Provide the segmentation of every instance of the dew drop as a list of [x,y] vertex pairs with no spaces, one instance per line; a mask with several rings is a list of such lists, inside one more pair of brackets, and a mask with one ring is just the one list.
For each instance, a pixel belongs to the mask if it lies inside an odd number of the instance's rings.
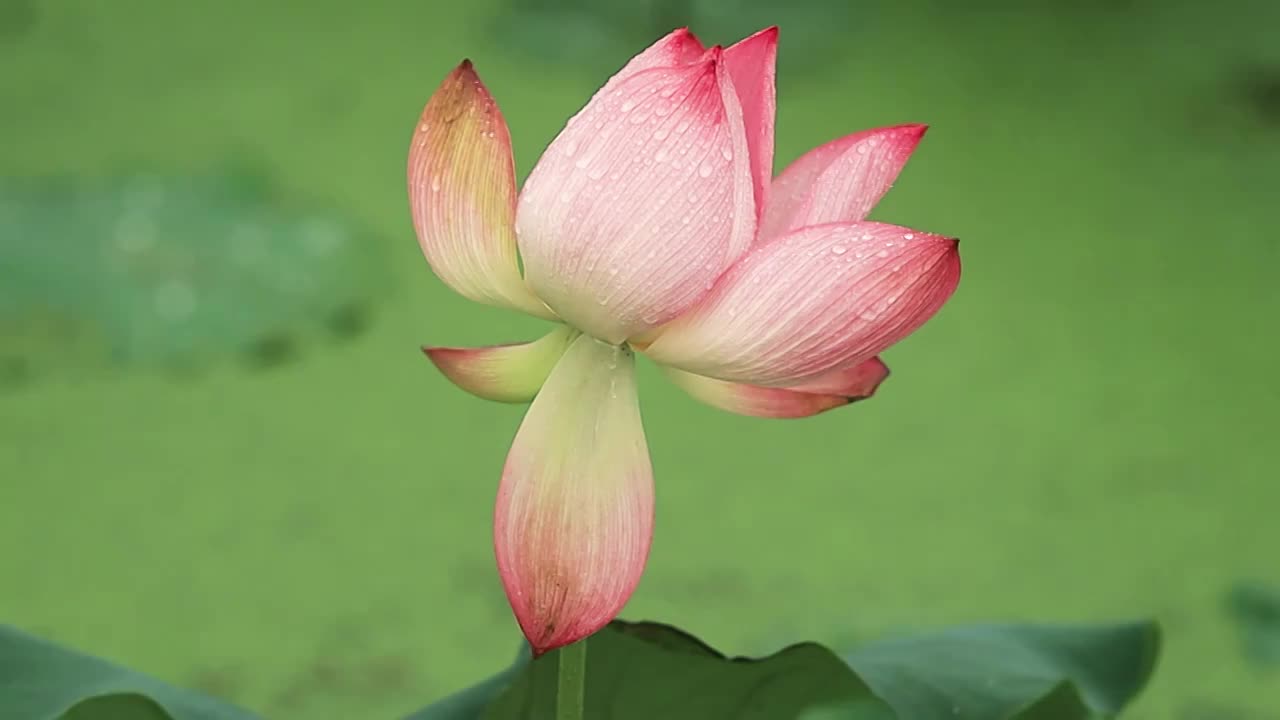
[[857,147],[857,152],[861,155],[865,155],[868,153],[869,149],[867,144],[860,143]]
[[713,169],[710,163],[704,162],[699,166],[698,173],[700,177],[704,178],[708,178],[713,173]]
[[721,148],[721,153],[722,157],[726,160],[732,160],[733,156],[732,150],[727,146]]
[[655,131],[653,135],[654,139],[661,141],[666,139],[669,135],[669,131],[664,128],[660,128]]
[[615,276],[618,274],[619,270],[617,267],[611,267],[607,270],[610,276]]
[[574,155],[577,150],[577,141],[571,140],[567,142],[564,148],[564,156],[570,157]]
[[889,254],[887,250],[882,249],[876,253],[877,257],[883,258],[887,258]]
[[683,225],[689,225],[691,222],[691,217],[688,215],[686,215],[682,217],[681,221]]
[[429,131],[430,127],[428,123],[422,123],[419,127],[419,131],[424,133]]
[[567,203],[571,201],[573,197],[573,192],[566,190],[560,193],[559,198],[560,202]]
[[654,158],[658,162],[664,162],[668,158],[669,154],[666,148],[659,148],[656,152]]
[[636,104],[633,100],[629,99],[623,102],[620,107],[620,111],[624,113],[628,112],[634,108]]
[[578,158],[575,162],[575,166],[579,169],[585,169],[590,163],[590,158],[583,156]]
[[905,240],[913,240],[914,236],[914,234],[910,233],[908,233],[903,236]]
[[679,123],[676,128],[676,133],[683,133],[688,130],[690,124],[687,120]]
[[439,192],[441,187],[440,181],[438,177],[433,177],[430,185],[432,192]]
[[842,255],[846,253],[848,249],[844,246],[840,245],[836,245],[831,248],[831,252],[836,255]]
[[597,166],[588,171],[588,177],[592,180],[598,180],[602,179],[605,173],[603,167]]

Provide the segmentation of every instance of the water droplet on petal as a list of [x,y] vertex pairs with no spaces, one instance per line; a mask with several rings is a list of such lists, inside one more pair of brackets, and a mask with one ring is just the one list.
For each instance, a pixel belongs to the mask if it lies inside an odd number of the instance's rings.
[[733,151],[728,147],[726,146],[721,148],[721,154],[725,160],[732,160],[733,156]]
[[633,100],[629,99],[623,102],[620,107],[620,111],[624,113],[628,112],[634,108],[636,103]]
[[667,138],[669,134],[668,130],[664,128],[660,128],[655,131],[653,135],[654,139],[661,141]]
[[699,176],[703,178],[708,178],[713,173],[713,169],[710,163],[705,162],[700,165],[698,172]]
[[842,255],[846,253],[848,249],[844,246],[840,245],[836,245],[831,248],[831,252],[836,255]]
[[889,251],[882,249],[876,253],[877,257],[883,258],[887,258],[889,255]]
[[617,267],[611,267],[607,270],[610,276],[615,276],[618,274],[619,270]]
[[574,155],[577,150],[577,143],[575,140],[571,140],[567,142],[564,148],[564,155],[567,157]]
[[441,188],[440,181],[438,177],[433,177],[430,185],[432,192],[439,192]]
[[914,234],[910,233],[908,233],[903,236],[905,240],[913,240],[914,236]]
[[593,180],[600,180],[604,175],[604,171],[603,167],[596,166],[588,171],[588,177]]

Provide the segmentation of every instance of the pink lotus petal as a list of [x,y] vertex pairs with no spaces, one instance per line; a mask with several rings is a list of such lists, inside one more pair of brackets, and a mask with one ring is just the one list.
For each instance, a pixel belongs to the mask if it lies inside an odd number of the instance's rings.
[[852,398],[834,394],[819,394],[724,381],[664,366],[664,371],[673,382],[695,399],[713,407],[740,415],[778,419],[807,417],[851,403]]
[[666,327],[644,350],[656,361],[694,373],[740,382],[784,388],[815,380],[824,374],[869,360],[918,328],[941,308],[957,286],[961,269],[956,240],[881,223],[863,222],[806,227],[760,246],[728,272],[704,302]]
[[850,398],[852,400],[869,398],[873,395],[880,384],[891,374],[886,364],[877,356],[850,367],[830,371],[805,382],[789,386],[790,389],[811,393],[828,393]]
[[605,341],[619,343],[641,331],[662,324],[697,303],[718,277],[749,248],[754,235],[755,217],[749,160],[741,111],[718,48],[713,48],[701,62],[677,68],[649,69],[626,78],[610,90],[597,93],[548,148],[524,185],[517,214],[519,242],[528,281],[541,299],[569,324]]
[[758,217],[765,207],[773,172],[776,101],[776,65],[778,30],[776,26],[758,32],[726,49],[724,58],[742,107],[754,185],[754,195]]
[[560,326],[538,340],[532,342],[473,348],[445,347],[423,347],[423,352],[452,383],[467,392],[485,399],[509,403],[524,403],[533,399],[569,344],[579,333],[564,326]]
[[554,317],[523,283],[518,266],[514,221],[516,197],[513,160],[508,129],[498,107],[469,62],[465,59],[442,83],[425,106],[411,144],[408,162],[408,189],[414,225],[424,255],[440,279],[463,296],[482,303],[518,309],[541,317]]
[[576,641],[602,628],[618,614],[640,581],[652,539],[654,502],[652,472],[636,394],[634,358],[630,351],[582,335],[570,346],[532,404],[516,436],[505,466],[495,512],[495,549],[500,576],[517,620],[536,655]]
[[699,60],[704,54],[706,49],[698,38],[687,28],[681,28],[673,31],[656,42],[634,57],[605,84],[603,91],[612,91],[620,81],[645,70],[657,68],[671,68],[691,64]]
[[925,125],[909,124],[870,130],[847,136],[815,148],[792,163],[773,181],[769,202],[762,214],[760,237],[765,242],[791,231],[812,225],[863,220],[891,187],[927,129]]

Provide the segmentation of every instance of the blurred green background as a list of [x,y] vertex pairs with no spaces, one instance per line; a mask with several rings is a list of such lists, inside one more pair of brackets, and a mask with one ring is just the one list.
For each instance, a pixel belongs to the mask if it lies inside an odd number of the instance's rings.
[[[462,300],[432,276],[414,241],[404,189],[405,151],[419,111],[443,75],[470,56],[507,114],[523,174],[573,111],[630,55],[672,26],[690,21],[709,43],[781,24],[778,167],[815,144],[863,127],[922,120],[932,129],[876,218],[963,237],[964,278],[956,298],[923,330],[885,355],[895,373],[874,400],[801,422],[735,418],[695,404],[644,365],[642,401],[658,483],[658,528],[648,573],[624,615],[679,623],[728,653],[764,653],[801,638],[848,644],[887,632],[980,620],[1101,621],[1154,614],[1168,631],[1157,679],[1129,716],[1149,720],[1268,720],[1280,717],[1280,672],[1247,658],[1223,600],[1237,582],[1280,583],[1280,384],[1276,379],[1279,245],[1272,225],[1280,185],[1280,6],[1273,2],[959,2],[663,3],[644,11],[578,2],[219,2],[0,0],[0,176],[108,189],[121,174],[249,177],[285,226],[324,213],[346,223],[344,256],[298,261],[316,276],[297,312],[280,310],[290,293],[228,291],[259,282],[235,267],[209,281],[238,321],[235,334],[182,326],[201,337],[137,359],[92,308],[130,291],[129,279],[87,290],[107,268],[95,249],[94,214],[78,225],[12,220],[0,238],[8,377],[0,391],[0,620],[237,701],[272,718],[375,718],[403,713],[505,665],[519,637],[496,578],[490,543],[491,508],[500,467],[524,408],[484,403],[451,387],[418,353],[418,344],[483,344],[535,337],[541,323]],[[196,201],[163,217],[161,242],[197,259],[231,231],[206,217],[238,206]],[[21,282],[76,297],[56,314],[71,332],[45,331],[46,309],[15,290]],[[271,219],[262,243],[284,267],[294,256]],[[355,296],[362,318],[333,332],[306,330],[341,316]]]

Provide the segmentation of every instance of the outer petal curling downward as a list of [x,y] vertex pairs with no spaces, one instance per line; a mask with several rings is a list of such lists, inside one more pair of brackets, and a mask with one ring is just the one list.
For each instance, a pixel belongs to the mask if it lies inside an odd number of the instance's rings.
[[618,614],[636,587],[644,568],[652,539],[654,498],[652,472],[636,395],[633,356],[630,351],[583,335],[573,342],[531,406],[517,434],[504,469],[495,512],[495,549],[500,576],[517,620],[537,655],[570,643],[599,630]]
[[483,303],[516,309],[547,319],[555,316],[532,293],[520,277],[514,228],[516,196],[514,167],[508,130],[499,108],[468,61],[463,61],[442,83],[425,106],[411,144],[408,162],[408,191],[415,230],[424,255],[439,278],[464,297]]
[[694,398],[708,405],[739,415],[780,419],[807,417],[871,397],[889,373],[887,366],[876,357],[850,369],[832,372],[806,384],[784,388],[767,387],[719,380],[667,367],[662,368],[673,382]]
[[423,352],[452,383],[467,392],[485,399],[509,403],[527,403],[535,397],[553,368],[578,332],[564,326],[560,326],[537,341],[476,348],[442,347],[423,347]]
[[776,387],[818,381],[824,374],[863,363],[910,334],[940,309],[959,283],[960,265],[955,239],[879,223],[864,222],[807,227],[759,247],[727,273],[704,302],[663,329],[645,350],[655,361],[719,379]]

